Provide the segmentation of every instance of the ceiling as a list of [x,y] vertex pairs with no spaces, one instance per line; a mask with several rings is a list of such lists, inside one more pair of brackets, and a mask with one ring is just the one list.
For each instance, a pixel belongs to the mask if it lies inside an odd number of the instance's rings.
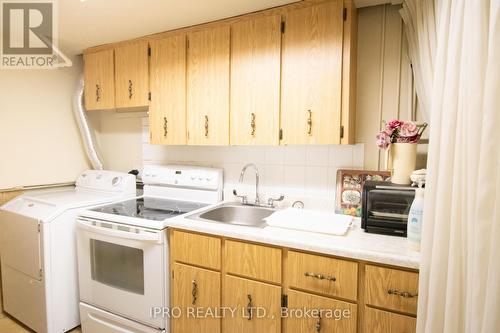
[[130,39],[150,34],[221,19],[295,2],[298,0],[83,0],[59,0],[58,4],[59,18],[59,41],[61,50],[67,55],[71,56],[82,53],[83,49],[93,46]]

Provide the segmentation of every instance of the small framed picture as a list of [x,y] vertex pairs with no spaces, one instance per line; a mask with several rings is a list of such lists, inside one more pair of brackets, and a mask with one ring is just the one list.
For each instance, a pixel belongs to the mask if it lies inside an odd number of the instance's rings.
[[339,169],[337,173],[336,210],[336,213],[360,217],[361,215],[362,195],[364,182],[369,180],[380,181],[385,181],[390,179],[390,172],[386,171],[377,171],[357,170]]

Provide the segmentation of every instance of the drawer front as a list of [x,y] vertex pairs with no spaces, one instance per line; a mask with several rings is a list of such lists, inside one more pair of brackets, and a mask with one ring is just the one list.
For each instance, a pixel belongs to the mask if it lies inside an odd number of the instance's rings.
[[277,284],[281,283],[281,259],[282,251],[281,249],[258,245],[228,240],[225,244],[225,269],[227,273],[233,274]]
[[190,233],[177,230],[170,230],[170,247],[173,261],[190,264],[211,269],[220,270],[221,266],[221,239],[214,237]]
[[200,309],[214,312],[220,310],[221,277],[221,273],[194,267],[187,265],[175,263],[172,268],[173,274],[171,282],[172,298],[172,308],[176,308],[181,310],[181,315],[172,317],[172,332],[181,333],[202,332],[219,333],[221,330],[221,320],[215,316],[207,315],[203,312],[198,317],[189,312],[195,309]]
[[416,318],[375,309],[367,307],[365,309],[365,323],[364,327],[372,333],[412,333],[416,332]]
[[[223,305],[224,309],[232,309],[235,313],[226,312],[222,321],[222,331],[229,333],[277,333],[281,332],[281,297],[282,291],[281,287],[265,283],[227,275],[224,276]],[[192,333],[201,331],[191,331]]]
[[296,252],[289,251],[286,269],[287,278],[290,283],[290,287],[309,291],[318,292],[326,295],[339,297],[355,301],[357,298],[357,288],[358,266],[356,262]]
[[366,283],[366,287],[365,292],[366,304],[416,315],[417,310],[418,290],[418,273],[398,270],[369,265],[365,265]]
[[284,321],[285,333],[335,332],[350,333],[355,333],[357,328],[357,305],[324,297],[314,295],[297,291],[289,290],[288,295],[288,307],[282,311]]

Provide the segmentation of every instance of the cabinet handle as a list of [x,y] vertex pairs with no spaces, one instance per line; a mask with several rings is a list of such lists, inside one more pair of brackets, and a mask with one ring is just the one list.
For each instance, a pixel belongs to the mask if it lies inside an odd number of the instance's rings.
[[195,305],[197,300],[198,288],[197,282],[198,281],[194,280],[192,282],[192,303],[193,307]]
[[129,99],[132,99],[133,93],[133,84],[131,80],[127,81],[129,82],[128,90],[129,94]]
[[321,314],[318,309],[318,317],[315,325],[316,333],[320,333],[321,331]]
[[304,276],[309,277],[315,278],[321,280],[325,280],[334,282],[336,281],[336,277],[334,276],[326,276],[321,274],[317,274],[312,272],[306,272],[305,271]]
[[252,297],[249,293],[247,296],[248,302],[246,312],[247,310],[247,319],[250,320],[252,319],[252,307],[253,309]]
[[418,297],[418,294],[413,294],[409,292],[403,292],[396,290],[389,289],[388,292],[389,295],[393,295],[398,296],[405,298],[413,298]]
[[208,115],[203,116],[205,117],[205,123],[204,127],[205,131],[205,137],[208,138],[209,130],[209,120]]
[[251,113],[251,136],[255,136],[256,124],[256,117],[255,113]]
[[308,113],[307,125],[308,131],[307,129],[307,134],[310,135],[312,134],[312,111],[310,110],[307,111]]
[[99,102],[101,98],[100,87],[100,85],[98,84],[96,84],[96,102]]
[[164,117],[164,123],[163,127],[164,133],[164,137],[167,137],[168,131],[168,124],[167,117]]

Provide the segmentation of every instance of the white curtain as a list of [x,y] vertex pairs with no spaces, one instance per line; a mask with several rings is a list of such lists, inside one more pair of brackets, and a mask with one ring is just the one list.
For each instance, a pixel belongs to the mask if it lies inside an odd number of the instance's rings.
[[[430,118],[430,137],[421,257],[420,282],[417,331],[431,333],[450,332],[491,333],[500,331],[500,89],[500,0],[435,0],[435,17],[419,17],[413,19],[436,22],[436,48],[433,63],[433,78],[423,77],[421,83],[430,94],[429,110]],[[422,21],[416,28],[420,47],[422,39],[432,36],[425,31],[426,23]],[[418,1],[423,7],[427,0]],[[415,1],[406,1],[407,7],[410,2],[415,6]]]
[[430,117],[430,109],[432,89],[432,84],[434,73],[434,62],[436,50],[436,21],[434,0],[404,0],[400,14],[405,24],[405,32],[407,37],[408,43],[409,54],[415,79],[415,87],[419,101],[419,110],[422,114],[424,120],[429,121]]

